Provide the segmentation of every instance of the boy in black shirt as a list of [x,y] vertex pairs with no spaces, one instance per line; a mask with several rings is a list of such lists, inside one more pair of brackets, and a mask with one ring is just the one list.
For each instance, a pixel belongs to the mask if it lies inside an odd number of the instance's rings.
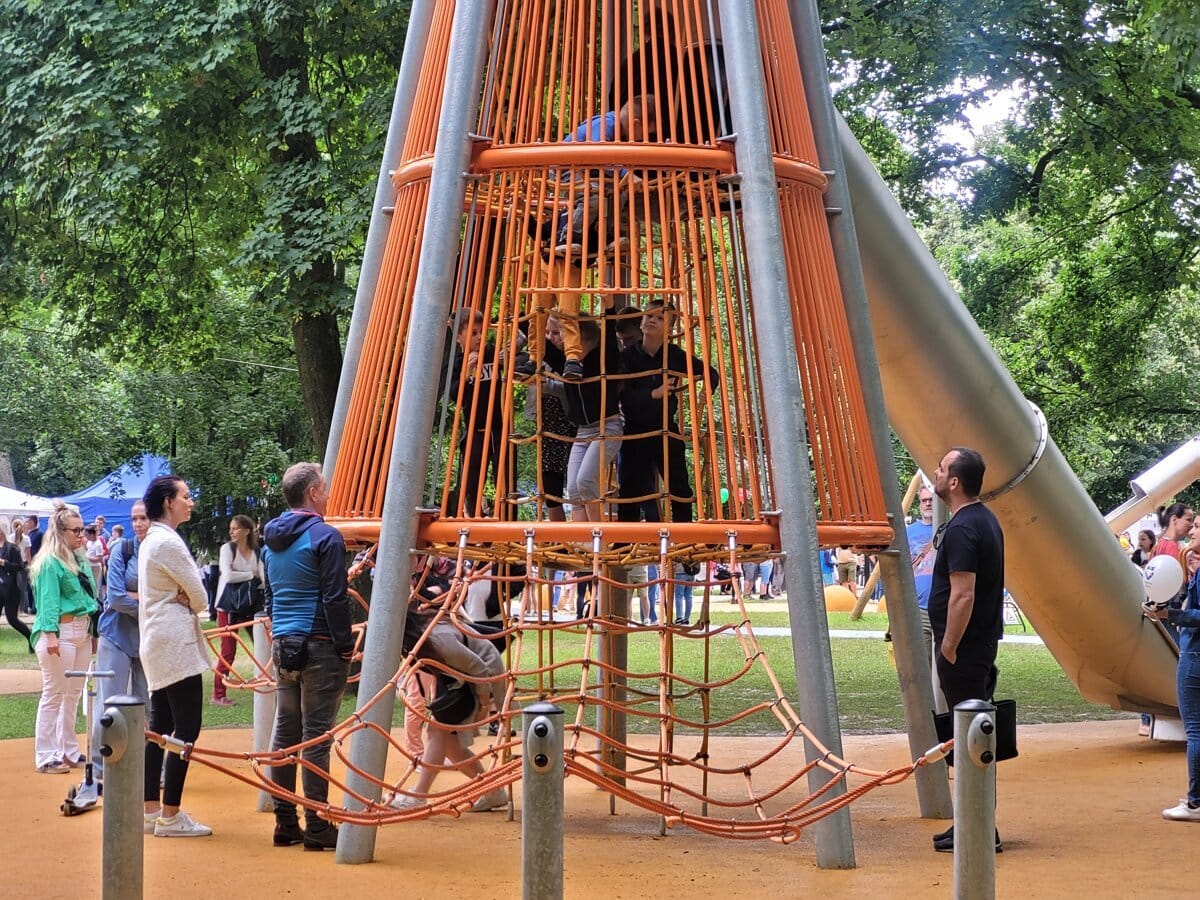
[[687,466],[686,449],[677,421],[678,403],[677,394],[687,377],[707,378],[714,386],[718,380],[717,371],[666,340],[672,314],[660,300],[649,302],[642,319],[640,341],[621,351],[620,360],[623,373],[636,376],[625,380],[621,400],[627,438],[622,443],[619,462],[620,498],[626,501],[618,505],[618,518],[622,521],[637,521],[644,512],[648,520],[660,517],[657,503],[637,502],[637,498],[657,496],[660,476],[667,485],[671,499],[671,520],[678,522],[692,521],[694,497]]

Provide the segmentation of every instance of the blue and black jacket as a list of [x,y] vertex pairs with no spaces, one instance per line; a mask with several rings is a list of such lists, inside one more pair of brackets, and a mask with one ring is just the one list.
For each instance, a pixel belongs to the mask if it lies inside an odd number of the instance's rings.
[[338,654],[349,654],[353,648],[349,602],[347,594],[346,551],[342,536],[314,511],[289,510],[267,523],[264,530],[265,546],[263,556],[266,578],[265,589],[268,615],[271,619],[273,636],[304,635],[320,640],[330,640]]

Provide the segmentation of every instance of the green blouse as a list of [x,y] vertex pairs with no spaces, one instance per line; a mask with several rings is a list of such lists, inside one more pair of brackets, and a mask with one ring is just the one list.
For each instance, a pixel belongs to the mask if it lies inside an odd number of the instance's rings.
[[[52,556],[47,559],[32,582],[32,587],[37,611],[30,641],[31,646],[35,645],[41,632],[59,634],[59,619],[64,615],[89,616],[98,610],[96,598],[98,591],[86,558],[79,561],[80,574],[72,573],[62,560]],[[86,591],[80,579],[82,575],[91,587],[91,595]]]

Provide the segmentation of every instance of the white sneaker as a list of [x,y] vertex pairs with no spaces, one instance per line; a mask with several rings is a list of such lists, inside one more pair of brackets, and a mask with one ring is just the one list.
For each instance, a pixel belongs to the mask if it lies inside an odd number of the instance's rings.
[[1162,811],[1162,815],[1164,819],[1175,821],[1183,821],[1200,822],[1200,808],[1194,808],[1190,807],[1186,799],[1181,799],[1177,806]]
[[410,810],[425,806],[428,801],[423,798],[397,792],[391,798],[388,802],[389,807],[399,810]]
[[486,794],[475,801],[471,808],[471,812],[487,812],[499,809],[503,809],[507,808],[509,801],[508,795],[506,789],[502,788],[498,788]]
[[180,811],[174,816],[169,818],[158,817],[154,827],[154,837],[195,837],[208,836],[212,834],[211,828],[196,821],[186,812]]
[[153,835],[155,831],[155,826],[162,809],[149,813],[144,813],[144,834],[149,835]]

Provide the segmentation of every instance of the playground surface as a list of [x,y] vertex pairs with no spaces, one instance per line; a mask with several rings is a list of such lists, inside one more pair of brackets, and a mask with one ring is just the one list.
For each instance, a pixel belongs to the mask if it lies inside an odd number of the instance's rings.
[[[1135,718],[1112,721],[1022,727],[1020,757],[999,766],[998,823],[1006,849],[997,859],[997,897],[1179,897],[1200,828],[1161,820],[1160,810],[1175,803],[1186,780],[1181,746],[1137,738]],[[565,896],[625,900],[669,894],[690,898],[769,896],[949,897],[952,889],[953,856],[931,851],[930,835],[946,827],[943,821],[920,819],[912,782],[872,792],[851,807],[859,868],[846,871],[819,870],[809,834],[793,845],[722,840],[678,829],[660,838],[657,819],[623,803],[610,816],[608,798],[577,778],[566,782]],[[334,865],[333,855],[271,846],[271,816],[254,812],[256,791],[194,764],[185,795],[185,807],[214,829],[214,837],[194,840],[145,839],[145,896],[204,899],[231,890],[240,895],[300,898],[402,895],[415,898],[510,898],[520,895],[520,825],[498,812],[391,826],[379,830],[374,864],[359,866]],[[101,812],[66,819],[57,810],[71,779],[33,774],[31,740],[0,742],[0,766],[5,773],[6,859],[21,862],[9,867],[5,895],[11,898],[77,898],[100,895]],[[846,757],[875,768],[904,764],[908,751],[904,734],[847,736]],[[750,759],[768,738],[715,739],[714,755]],[[201,744],[233,750],[249,746],[247,730],[203,731]],[[781,770],[795,761],[777,758],[768,764]]]

